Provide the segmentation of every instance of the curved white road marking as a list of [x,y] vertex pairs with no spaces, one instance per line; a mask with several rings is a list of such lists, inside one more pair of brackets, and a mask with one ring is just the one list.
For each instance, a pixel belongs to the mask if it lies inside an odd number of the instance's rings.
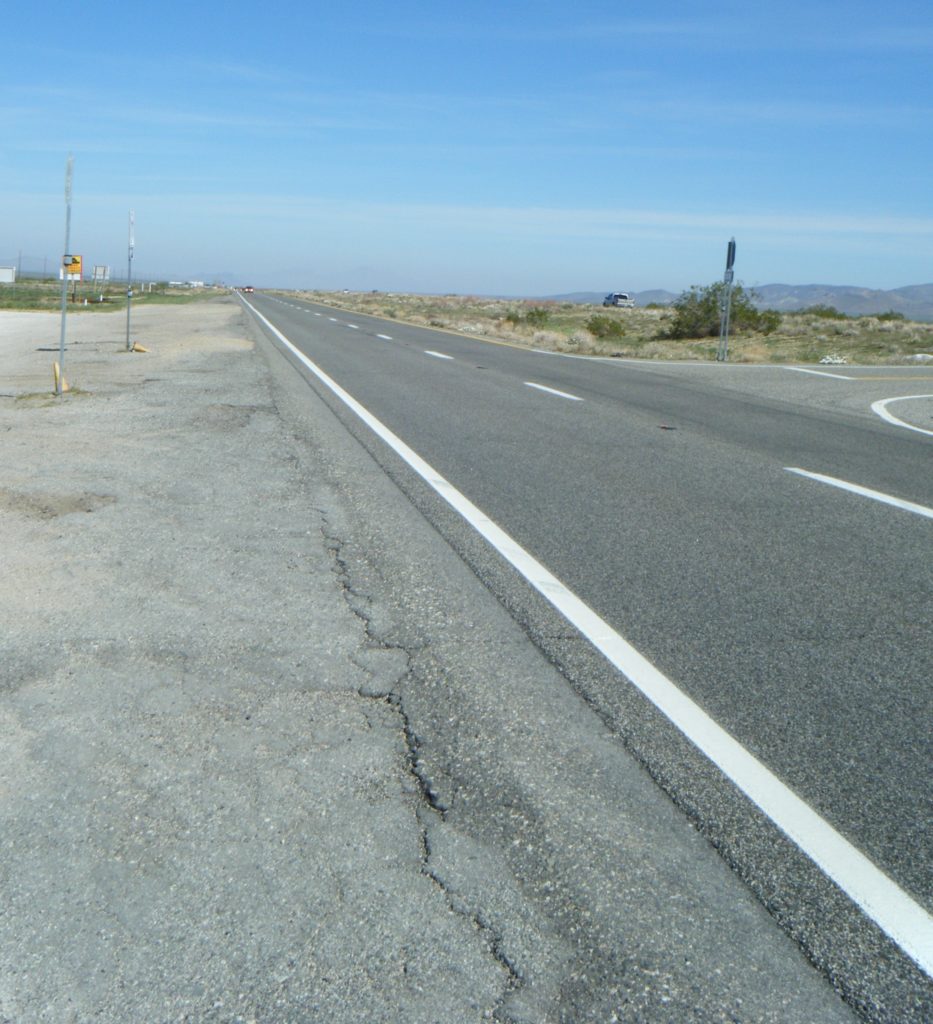
[[817,481],[908,511],[933,519],[933,508],[904,500],[855,484],[833,477],[793,467],[785,467],[786,471]]
[[933,977],[933,917],[766,767],[518,543],[293,344],[280,330],[243,298],[244,304],[317,379],[351,410],[537,590],[568,621],[752,801],[810,859],[929,976]]
[[887,410],[887,405],[894,402],[916,399],[933,399],[933,395],[910,395],[890,398],[874,402],[871,406],[872,411],[882,419],[896,426],[928,435],[933,437],[933,431],[909,424],[897,418]]

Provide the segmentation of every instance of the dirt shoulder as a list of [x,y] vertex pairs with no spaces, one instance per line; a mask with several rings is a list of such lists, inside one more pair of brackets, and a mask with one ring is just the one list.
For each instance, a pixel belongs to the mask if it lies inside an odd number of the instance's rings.
[[234,299],[141,310],[134,315],[134,335],[149,353],[125,353],[125,319],[119,315],[69,316],[66,376],[77,390],[57,400],[49,395],[59,320],[51,314],[0,314],[0,433],[4,470],[0,488],[0,886],[0,1021],[37,1021],[479,1020],[495,1006],[510,978],[473,922],[452,913],[445,895],[425,871],[421,802],[401,714],[388,702],[362,693],[388,689],[399,666],[368,658],[364,625],[346,602],[325,520],[330,499],[276,412],[266,362],[254,350]]

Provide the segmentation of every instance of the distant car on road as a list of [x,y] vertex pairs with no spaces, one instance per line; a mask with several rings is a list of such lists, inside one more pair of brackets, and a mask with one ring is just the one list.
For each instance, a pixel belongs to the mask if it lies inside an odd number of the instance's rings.
[[255,291],[254,290],[253,286],[243,286],[242,290],[247,293],[252,293]]
[[634,308],[635,304],[634,300],[628,293],[620,292],[608,294],[601,304],[605,307]]

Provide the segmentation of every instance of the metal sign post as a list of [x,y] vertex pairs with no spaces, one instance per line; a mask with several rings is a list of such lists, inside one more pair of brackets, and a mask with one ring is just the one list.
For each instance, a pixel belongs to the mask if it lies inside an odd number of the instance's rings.
[[58,371],[55,379],[56,395],[61,396],[64,384],[64,360],[66,327],[68,272],[71,262],[71,257],[69,253],[73,170],[74,157],[70,153],[67,159],[65,187],[66,220],[64,254],[62,261],[61,322]]
[[98,294],[98,302],[104,302],[104,289],[110,278],[110,267],[107,265],[94,265],[92,280],[95,286],[99,286],[100,290]]
[[728,341],[734,273],[733,268],[736,251],[736,244],[734,237],[728,242],[726,268],[724,276],[724,290],[722,300],[721,329],[717,360],[721,362],[727,361],[728,355]]
[[126,332],[126,350],[129,351],[133,348],[130,338],[131,304],[133,295],[132,288],[132,263],[134,252],[135,239],[134,238],[134,211],[130,210],[129,215],[128,267],[127,282],[127,309]]

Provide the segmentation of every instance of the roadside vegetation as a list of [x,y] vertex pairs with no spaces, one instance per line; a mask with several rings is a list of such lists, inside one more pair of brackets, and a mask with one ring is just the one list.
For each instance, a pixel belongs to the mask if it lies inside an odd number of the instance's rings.
[[[39,311],[55,311],[61,309],[61,281],[53,279],[22,279],[15,284],[0,284],[0,310]],[[99,311],[126,307],[126,284],[121,282],[95,283],[86,281],[70,283],[68,287],[68,311]],[[171,288],[166,282],[154,283],[150,292],[147,281],[145,287],[134,285],[133,306],[164,303],[185,303],[213,297],[224,293],[214,289]]]
[[[704,288],[695,286],[684,292],[672,305],[674,315],[666,332],[666,337],[677,340],[719,337],[721,326],[721,312],[725,299],[726,287],[721,281]],[[749,292],[741,285],[737,285],[732,289],[730,315],[730,335],[749,333],[771,334],[780,326],[781,318],[779,313],[773,310],[759,310],[754,304],[754,293]]]
[[[686,290],[673,305],[620,309],[574,303],[493,299],[471,296],[423,296],[410,294],[309,291],[286,293],[338,308],[553,351],[589,355],[659,359],[715,360],[718,347],[721,283]],[[933,361],[933,324],[908,321],[899,313],[883,312],[872,316],[850,317],[824,305],[792,313],[757,309],[753,293],[738,285],[733,289],[729,350],[730,362],[891,364]]]

